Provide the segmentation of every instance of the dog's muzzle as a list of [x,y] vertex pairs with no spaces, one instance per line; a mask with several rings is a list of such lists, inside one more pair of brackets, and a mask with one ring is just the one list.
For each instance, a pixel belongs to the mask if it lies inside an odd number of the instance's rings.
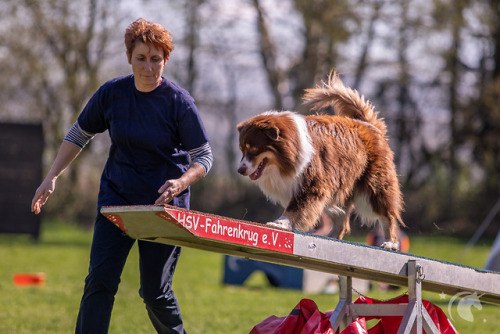
[[239,174],[246,176],[247,171],[247,167],[245,165],[241,165],[238,169],[239,170],[237,170]]

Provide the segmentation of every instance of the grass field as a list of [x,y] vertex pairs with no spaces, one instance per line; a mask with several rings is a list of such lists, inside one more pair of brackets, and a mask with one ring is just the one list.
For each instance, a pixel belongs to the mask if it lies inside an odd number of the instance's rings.
[[[47,221],[43,226],[41,240],[36,244],[26,236],[0,235],[0,333],[6,334],[41,333],[69,333],[73,331],[87,269],[92,232],[80,229],[73,225]],[[303,298],[312,298],[323,312],[334,308],[338,300],[338,295],[317,294],[305,294],[300,291],[272,288],[262,274],[254,274],[242,287],[222,286],[223,256],[218,254],[184,248],[174,279],[174,289],[179,301],[188,333],[248,333],[252,327],[270,315],[285,316]],[[109,333],[154,333],[143,304],[138,295],[139,280],[137,248],[130,255],[122,277],[122,282],[116,299]],[[455,262],[466,241],[446,236],[411,237],[410,253]],[[457,315],[456,305],[450,308],[456,329],[462,333],[500,333],[500,307],[482,303],[482,309],[472,308],[473,322]],[[46,276],[46,285],[37,287],[18,287],[13,284],[12,274],[21,272],[44,272]],[[490,249],[491,242],[483,242],[471,249],[460,263],[478,267],[483,267]],[[439,294],[424,292],[424,297],[440,307],[450,317],[448,305],[452,295],[442,299]],[[403,289],[398,291],[384,292],[375,287],[367,296],[380,299],[389,299],[407,291]]]

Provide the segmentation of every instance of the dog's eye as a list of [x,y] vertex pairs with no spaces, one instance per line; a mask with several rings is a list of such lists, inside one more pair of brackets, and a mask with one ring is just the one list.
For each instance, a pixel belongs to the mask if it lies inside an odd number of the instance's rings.
[[256,147],[252,147],[247,150],[247,154],[250,156],[255,156],[259,154],[259,152],[257,148]]

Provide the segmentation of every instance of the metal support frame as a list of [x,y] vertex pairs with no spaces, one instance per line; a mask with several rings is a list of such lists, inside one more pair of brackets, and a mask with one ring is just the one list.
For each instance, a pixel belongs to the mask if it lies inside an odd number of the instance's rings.
[[[131,238],[186,247],[286,265],[340,275],[340,300],[330,319],[332,325],[336,330],[361,316],[400,316],[402,320],[398,333],[422,333],[423,328],[428,333],[438,333],[437,329],[422,303],[422,290],[453,295],[464,292],[481,294],[481,302],[485,302],[500,305],[500,273],[488,271],[414,255],[384,250],[379,248],[297,232],[288,231],[256,223],[168,206],[118,206],[116,207],[103,207],[100,212]],[[400,304],[352,304],[352,277],[408,287],[409,302]]]
[[409,260],[407,264],[408,290],[409,302],[401,304],[352,304],[352,277],[348,276],[339,276],[339,301],[330,319],[334,331],[345,328],[357,318],[365,316],[403,316],[402,321],[397,334],[422,334],[424,328],[427,333],[439,334],[439,331],[422,303],[422,280],[424,279],[423,268],[416,260]]

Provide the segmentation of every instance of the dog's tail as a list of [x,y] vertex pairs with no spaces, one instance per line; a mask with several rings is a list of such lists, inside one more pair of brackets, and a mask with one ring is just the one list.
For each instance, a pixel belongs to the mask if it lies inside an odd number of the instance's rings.
[[332,69],[327,82],[323,82],[314,88],[305,90],[304,100],[304,104],[308,106],[313,110],[319,110],[328,107],[333,107],[337,115],[356,119],[367,122],[373,125],[381,131],[385,135],[387,131],[386,125],[383,119],[377,118],[378,112],[375,112],[372,104],[356,91],[344,85],[336,71]]

